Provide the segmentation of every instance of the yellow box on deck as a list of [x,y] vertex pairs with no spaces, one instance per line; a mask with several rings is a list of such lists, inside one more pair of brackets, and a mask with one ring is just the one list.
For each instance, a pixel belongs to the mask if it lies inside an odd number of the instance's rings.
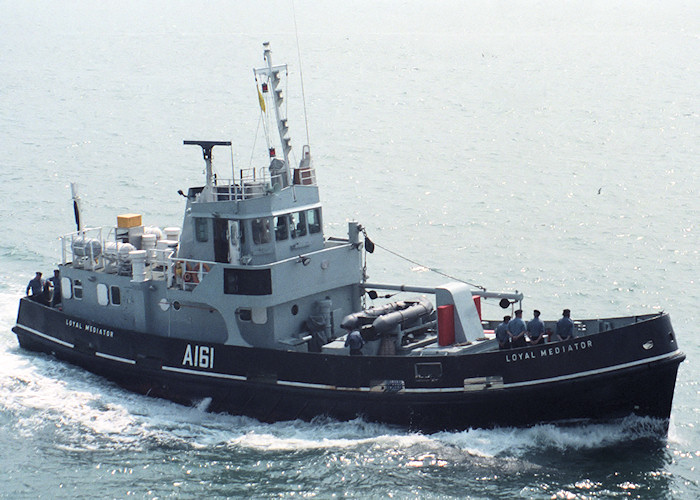
[[117,222],[118,228],[128,228],[140,226],[142,225],[142,218],[141,214],[125,214],[117,216]]

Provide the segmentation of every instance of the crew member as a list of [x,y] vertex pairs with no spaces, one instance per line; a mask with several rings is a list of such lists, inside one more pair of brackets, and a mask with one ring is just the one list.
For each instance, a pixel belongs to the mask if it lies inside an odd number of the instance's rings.
[[511,318],[509,315],[503,316],[503,322],[498,325],[495,331],[495,335],[499,345],[499,349],[503,350],[510,349],[511,346],[510,337],[508,333],[508,323]]
[[365,343],[365,341],[358,330],[353,330],[348,333],[344,346],[350,348],[350,355],[362,356],[362,348]]
[[556,336],[558,336],[560,340],[566,340],[571,338],[575,338],[574,327],[574,322],[570,318],[570,309],[564,309],[562,315],[564,316],[556,323]]
[[54,272],[54,276],[49,279],[53,286],[53,293],[51,302],[51,306],[55,307],[60,304],[62,299],[61,292],[60,272],[57,268]]
[[527,333],[530,340],[531,345],[537,344],[544,341],[545,326],[543,322],[540,318],[540,310],[534,310],[533,313],[534,318],[527,323]]
[[[26,289],[26,293],[33,300],[38,301],[42,298],[44,282],[42,278],[42,273],[37,271],[35,277],[29,281]],[[31,296],[30,292],[31,290]]]
[[516,317],[510,320],[508,324],[508,332],[511,338],[511,344],[513,348],[525,347],[527,345],[525,337],[526,331],[526,326],[524,321],[522,318],[522,310],[516,310],[515,315]]
[[43,289],[40,297],[37,301],[44,305],[49,306],[51,301],[51,283],[48,279],[43,282]]

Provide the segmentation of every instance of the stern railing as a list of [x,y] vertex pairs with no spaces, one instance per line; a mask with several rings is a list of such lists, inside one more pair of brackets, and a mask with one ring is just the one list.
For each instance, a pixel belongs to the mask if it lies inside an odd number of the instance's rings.
[[[133,268],[130,253],[135,247],[117,238],[114,227],[85,228],[85,229],[67,234],[61,237],[61,261],[64,266],[70,265],[76,268],[97,272],[99,271],[110,274],[116,274],[133,277]],[[217,263],[193,259],[176,258],[174,248],[146,248],[145,273],[141,278],[147,280],[166,280],[168,287],[190,291],[194,290]]]

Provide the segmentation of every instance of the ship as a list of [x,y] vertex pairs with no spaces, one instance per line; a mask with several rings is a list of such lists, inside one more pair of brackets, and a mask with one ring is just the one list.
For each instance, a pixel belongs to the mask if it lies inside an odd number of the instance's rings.
[[[422,432],[620,419],[633,414],[658,419],[667,433],[678,367],[683,359],[668,313],[575,320],[573,336],[563,340],[550,333],[540,343],[528,338],[522,347],[503,349],[493,334],[500,321],[482,318],[481,301],[495,301],[511,313],[523,304],[522,292],[491,292],[455,279],[433,287],[369,281],[367,265],[375,246],[361,223],[350,221],[345,236],[325,236],[322,207],[309,145],[303,146],[298,164],[291,161],[291,146],[280,83],[287,74],[287,65],[273,65],[269,44],[264,44],[264,66],[253,70],[262,119],[266,120],[267,156],[260,167],[231,172],[233,179],[220,179],[212,169],[213,150],[232,147],[230,141],[187,140],[183,145],[201,148],[205,165],[204,185],[187,189],[182,227],[147,226],[139,213],[118,214],[114,226],[83,228],[75,195],[76,231],[62,237],[52,299],[38,295],[21,297],[14,332],[22,349],[42,352],[100,375],[132,391],[210,410],[245,415],[267,422],[328,417],[342,421],[360,418]],[[556,331],[555,318],[543,322],[548,331]],[[348,336],[360,343],[351,351]],[[390,294],[401,294],[402,300],[389,301]]]

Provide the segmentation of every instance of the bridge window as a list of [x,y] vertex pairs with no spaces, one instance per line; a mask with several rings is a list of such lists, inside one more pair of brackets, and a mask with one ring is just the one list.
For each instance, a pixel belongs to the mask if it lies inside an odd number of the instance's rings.
[[317,209],[311,209],[306,211],[306,213],[308,224],[309,233],[313,234],[321,232],[320,209],[316,208]]
[[252,232],[253,242],[256,244],[264,244],[269,243],[271,239],[270,220],[269,218],[257,218],[252,220]]
[[80,280],[75,279],[73,285],[73,295],[75,299],[77,299],[81,300],[83,297],[83,286],[81,280]]
[[292,238],[296,238],[297,236],[296,230],[297,218],[296,214],[289,214],[289,218],[290,232]]
[[305,236],[307,234],[306,221],[306,216],[305,212],[298,212],[290,215],[290,226],[291,234],[293,238]]
[[288,217],[289,216],[285,215],[274,217],[275,235],[277,241],[287,240],[289,236],[288,225]]

